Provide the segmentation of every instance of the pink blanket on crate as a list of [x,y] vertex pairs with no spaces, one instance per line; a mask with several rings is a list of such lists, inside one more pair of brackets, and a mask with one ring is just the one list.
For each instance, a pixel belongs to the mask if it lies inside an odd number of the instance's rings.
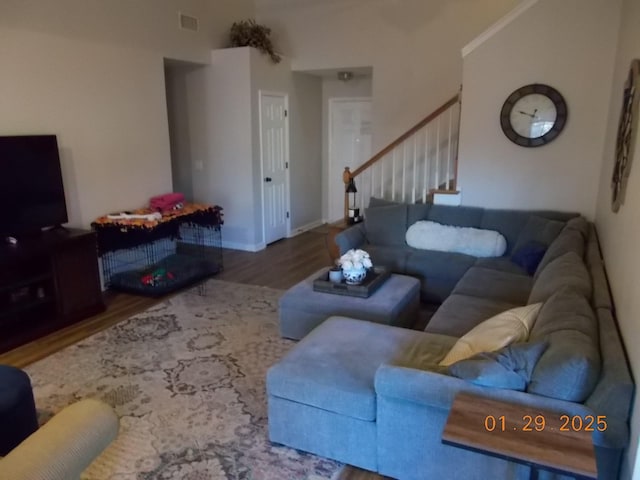
[[168,193],[150,198],[150,207],[155,210],[158,210],[162,212],[172,211],[179,203],[184,203],[184,195],[181,193]]

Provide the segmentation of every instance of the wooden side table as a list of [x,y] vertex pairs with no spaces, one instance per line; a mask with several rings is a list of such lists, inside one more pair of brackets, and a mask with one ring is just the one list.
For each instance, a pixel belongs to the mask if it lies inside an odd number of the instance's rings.
[[550,471],[571,476],[577,479],[597,479],[597,468],[591,434],[595,429],[605,430],[607,426],[605,417],[587,418],[565,415],[472,395],[463,392],[455,398],[442,435],[442,443],[531,466],[531,479],[537,479],[539,468]]
[[344,219],[328,224],[329,230],[326,239],[326,243],[328,252],[332,262],[340,257],[339,247],[335,242],[335,237],[341,232],[350,227]]

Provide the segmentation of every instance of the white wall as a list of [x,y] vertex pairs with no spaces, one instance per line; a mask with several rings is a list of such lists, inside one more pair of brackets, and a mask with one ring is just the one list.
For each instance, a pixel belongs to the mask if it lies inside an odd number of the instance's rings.
[[117,48],[109,45],[87,43],[39,33],[2,29],[0,33],[0,63],[11,66],[0,75],[0,91],[5,92],[0,98],[0,133],[7,134],[53,133],[58,135],[70,225],[86,226],[99,215],[143,205],[151,195],[169,191],[171,182],[162,58],[141,50]]
[[276,47],[290,57],[294,70],[311,70],[344,67],[372,66],[374,71],[373,94],[373,150],[378,150],[409,128],[457,92],[462,79],[462,64],[459,53],[461,48],[493,22],[517,4],[518,0],[458,0],[454,2],[445,0],[325,0],[321,1],[267,0],[256,0],[256,17],[273,29]]
[[329,215],[329,187],[328,183],[329,173],[329,102],[330,98],[341,98],[350,97],[355,98],[372,97],[372,78],[369,76],[355,76],[352,80],[345,82],[332,77],[324,77],[322,80],[322,218],[326,220]]
[[199,202],[214,202],[224,207],[224,220],[223,241],[227,247],[249,249],[258,242],[253,212],[256,199],[253,182],[253,163],[250,60],[249,49],[213,50],[211,66],[190,72],[187,79],[189,117],[190,121],[193,186],[194,199]]
[[[98,0],[91,2],[80,0],[3,0],[0,17],[0,62],[4,67],[0,76],[0,134],[56,133],[59,139],[70,225],[86,226],[100,214],[143,206],[150,196],[171,190],[171,174],[163,57],[194,61],[206,61],[211,48],[223,44],[222,34],[234,19],[250,16],[253,10],[250,0],[213,2],[205,0]],[[198,16],[202,21],[200,33],[177,30],[178,10]]]
[[314,76],[294,72],[290,98],[291,114],[290,120],[291,132],[291,225],[292,235],[322,224],[322,178],[323,166],[322,161],[323,101],[322,80]]
[[[253,16],[254,12],[253,0],[92,0],[2,0],[0,20],[0,28],[5,27],[51,34],[84,42],[107,43],[126,48],[131,47],[158,51],[167,57],[198,62],[208,62],[210,49],[226,46],[228,31],[233,21]],[[199,21],[199,32],[178,30],[178,11],[196,17]]]
[[[603,1],[599,0],[541,0],[464,58],[462,114],[459,159],[459,181],[463,204],[492,207],[555,209],[580,212],[590,218],[594,217],[599,174],[615,52],[620,0]],[[515,89],[530,83],[546,83],[560,91],[568,105],[568,120],[564,131],[550,144],[535,148],[525,148],[514,144],[506,138],[500,127],[499,114],[504,101]]]
[[204,68],[203,65],[199,65],[165,61],[165,85],[167,100],[167,110],[171,156],[172,184],[172,191],[183,193],[187,201],[194,201],[193,184],[193,173],[190,130],[193,126],[189,118],[187,78],[191,71]]
[[[603,163],[600,178],[597,204],[596,225],[600,240],[608,276],[616,308],[617,317],[636,382],[640,371],[640,351],[637,347],[640,337],[640,295],[638,295],[640,280],[640,255],[638,249],[640,242],[640,138],[640,129],[636,130],[636,141],[634,155],[634,164],[630,172],[625,202],[617,214],[611,211],[611,189],[610,185],[615,153],[615,145],[618,122],[622,101],[622,92],[631,60],[640,58],[640,3],[636,0],[623,0],[622,17],[617,54],[615,58],[614,80],[610,93],[608,120],[606,127],[606,140],[602,154]],[[632,471],[634,479],[640,479],[640,471],[638,451],[638,438],[640,434],[640,396],[636,394],[631,425],[631,446],[627,457],[624,461],[623,478],[629,478]]]
[[194,200],[217,203],[224,207],[223,246],[230,248],[254,251],[264,248],[262,217],[262,182],[259,135],[259,90],[288,94],[289,98],[290,150],[290,213],[292,233],[319,224],[321,219],[321,186],[319,180],[321,173],[321,80],[309,75],[292,73],[287,59],[276,65],[255,49],[246,47],[213,51],[211,65],[200,69],[191,69],[186,72],[187,123],[189,124],[190,150]]

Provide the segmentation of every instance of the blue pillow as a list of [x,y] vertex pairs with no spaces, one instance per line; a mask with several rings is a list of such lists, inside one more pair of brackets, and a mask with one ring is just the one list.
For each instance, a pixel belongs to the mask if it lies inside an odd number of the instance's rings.
[[455,363],[449,366],[449,373],[477,385],[523,391],[527,388],[536,364],[548,346],[548,342],[543,341],[532,343],[516,343],[495,352],[481,353],[469,358]]
[[534,241],[531,241],[514,251],[511,257],[511,261],[525,270],[529,275],[533,275],[536,271],[539,264],[544,256],[547,249],[547,246],[542,243]]

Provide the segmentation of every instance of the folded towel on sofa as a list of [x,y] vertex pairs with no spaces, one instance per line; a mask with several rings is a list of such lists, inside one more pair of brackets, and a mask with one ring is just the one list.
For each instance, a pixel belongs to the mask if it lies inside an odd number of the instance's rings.
[[497,231],[479,229],[470,227],[459,227],[448,225],[443,225],[436,222],[422,220],[415,223],[408,228],[406,234],[406,241],[409,246],[419,249],[454,252],[480,257],[500,257],[505,253],[507,246],[506,238]]

